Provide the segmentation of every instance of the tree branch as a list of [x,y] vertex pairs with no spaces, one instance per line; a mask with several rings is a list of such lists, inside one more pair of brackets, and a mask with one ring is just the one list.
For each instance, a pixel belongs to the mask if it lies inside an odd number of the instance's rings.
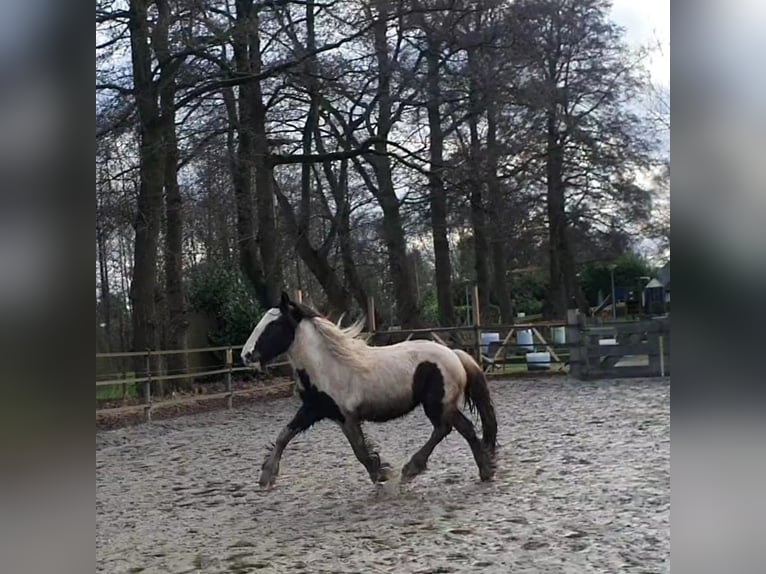
[[271,155],[270,160],[273,165],[281,165],[311,163],[318,163],[346,159],[350,159],[364,154],[371,153],[370,147],[379,140],[375,138],[368,138],[356,149],[344,150],[319,154],[302,154],[280,155]]

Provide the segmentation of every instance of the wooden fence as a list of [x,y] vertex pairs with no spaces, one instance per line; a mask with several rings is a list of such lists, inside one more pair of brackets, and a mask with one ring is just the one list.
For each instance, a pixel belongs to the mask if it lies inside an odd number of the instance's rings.
[[[479,329],[474,326],[465,326],[377,331],[367,336],[369,343],[379,346],[390,345],[409,340],[429,339],[454,349],[461,349],[469,353],[481,364],[485,374],[492,376],[504,376],[530,370],[526,355],[533,351],[549,353],[550,362],[545,370],[555,373],[563,373],[569,358],[571,345],[567,342],[554,342],[552,333],[555,328],[566,328],[566,321],[547,321],[543,322],[485,326]],[[498,336],[496,341],[482,342],[482,334],[494,333]],[[526,332],[531,338],[531,342],[523,342],[518,338],[520,334]]]
[[[569,374],[581,379],[657,376],[668,376],[670,367],[670,318],[605,324],[589,322],[577,311],[570,311],[566,322],[546,321],[523,324],[482,326],[478,308],[478,290],[473,289],[473,325],[402,330],[398,329],[379,331],[375,325],[374,301],[370,299],[368,307],[368,331],[362,335],[371,345],[388,345],[412,339],[430,339],[450,347],[466,350],[478,360],[488,376],[508,376],[533,370],[527,354],[531,351],[543,351],[550,361],[541,368],[552,374]],[[97,401],[97,414],[144,411],[147,420],[151,420],[153,405],[172,405],[225,398],[230,409],[235,395],[251,393],[254,389],[235,390],[231,387],[235,373],[252,372],[249,367],[234,365],[234,353],[241,351],[241,345],[178,350],[110,353],[96,353],[97,360],[134,360],[142,356],[146,366],[146,377],[127,377],[124,368],[96,381],[96,387],[121,387],[124,402],[128,385],[143,385],[143,403],[100,409]],[[225,391],[156,402],[152,392],[153,383],[183,380],[187,382],[206,377],[222,377],[225,383]],[[156,358],[179,353],[223,353],[224,361],[205,369],[190,369],[183,373],[152,372],[152,364]],[[270,365],[271,372],[292,372],[288,362],[283,360]],[[264,391],[286,389],[293,385],[293,380],[259,388]],[[497,339],[488,343],[482,340],[482,332],[497,334]],[[554,330],[564,330],[565,337],[553,337]],[[525,333],[526,341],[520,341],[520,333]]]
[[[143,389],[143,403],[106,408],[97,408],[96,414],[119,414],[139,411],[143,411],[147,420],[151,420],[153,409],[161,405],[162,407],[205,401],[227,399],[227,408],[232,409],[233,398],[238,395],[253,393],[253,389],[236,390],[232,388],[233,377],[236,373],[253,372],[250,367],[234,366],[234,352],[241,350],[241,346],[222,346],[191,349],[135,352],[97,353],[96,359],[119,360],[123,359],[134,360],[142,356],[145,363],[146,375],[141,377],[125,376],[125,373],[112,373],[101,379],[96,381],[96,388],[107,387],[120,387],[123,402],[128,398],[128,387],[141,385]],[[179,398],[154,397],[152,393],[153,384],[181,380],[188,382],[209,377],[222,377],[226,389],[218,393],[201,394]],[[189,369],[181,373],[161,373],[151,368],[155,358],[176,354],[192,355],[198,353],[224,353],[224,362],[209,369]],[[292,386],[291,381],[278,383],[263,387],[263,391],[274,391]],[[289,368],[289,364],[285,359],[271,365],[270,369]]]
[[570,375],[583,380],[605,378],[642,377],[666,376],[670,374],[670,318],[666,317],[627,322],[602,323],[590,322],[578,311],[570,311],[568,317],[567,338],[572,345],[570,361]]

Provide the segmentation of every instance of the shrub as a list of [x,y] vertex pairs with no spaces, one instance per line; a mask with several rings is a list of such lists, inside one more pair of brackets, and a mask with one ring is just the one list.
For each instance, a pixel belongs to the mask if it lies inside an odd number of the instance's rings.
[[191,275],[189,290],[189,300],[193,309],[215,318],[217,327],[208,336],[212,344],[217,346],[230,345],[239,345],[244,342],[263,313],[251,289],[242,275],[238,270],[232,270],[210,263],[197,265]]

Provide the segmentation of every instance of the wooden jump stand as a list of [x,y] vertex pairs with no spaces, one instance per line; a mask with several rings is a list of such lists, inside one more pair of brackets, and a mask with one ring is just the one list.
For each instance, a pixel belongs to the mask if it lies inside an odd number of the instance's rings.
[[[482,335],[481,312],[479,304],[479,291],[478,286],[474,285],[471,291],[471,324],[463,327],[444,327],[404,330],[395,332],[402,335],[407,334],[404,340],[410,340],[417,335],[426,335],[433,340],[445,346],[450,346],[439,333],[448,333],[471,332],[471,337],[463,343],[481,366],[486,374],[498,367],[500,357],[514,334],[521,328],[530,329],[537,340],[550,354],[552,359],[559,363],[563,362],[551,345],[544,337],[537,325],[532,324],[516,325],[511,326],[497,351],[490,356],[482,354]],[[366,339],[368,343],[378,334],[375,316],[375,299],[370,295],[367,302],[367,330]],[[563,365],[559,370],[564,369]]]

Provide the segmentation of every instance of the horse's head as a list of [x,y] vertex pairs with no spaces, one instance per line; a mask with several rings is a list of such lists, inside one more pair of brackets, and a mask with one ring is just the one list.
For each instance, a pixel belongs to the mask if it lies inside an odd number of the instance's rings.
[[294,339],[297,326],[304,318],[317,315],[314,311],[302,305],[292,302],[286,293],[282,292],[279,306],[269,309],[255,327],[242,349],[241,357],[244,364],[256,368],[261,368],[271,360],[288,351]]

